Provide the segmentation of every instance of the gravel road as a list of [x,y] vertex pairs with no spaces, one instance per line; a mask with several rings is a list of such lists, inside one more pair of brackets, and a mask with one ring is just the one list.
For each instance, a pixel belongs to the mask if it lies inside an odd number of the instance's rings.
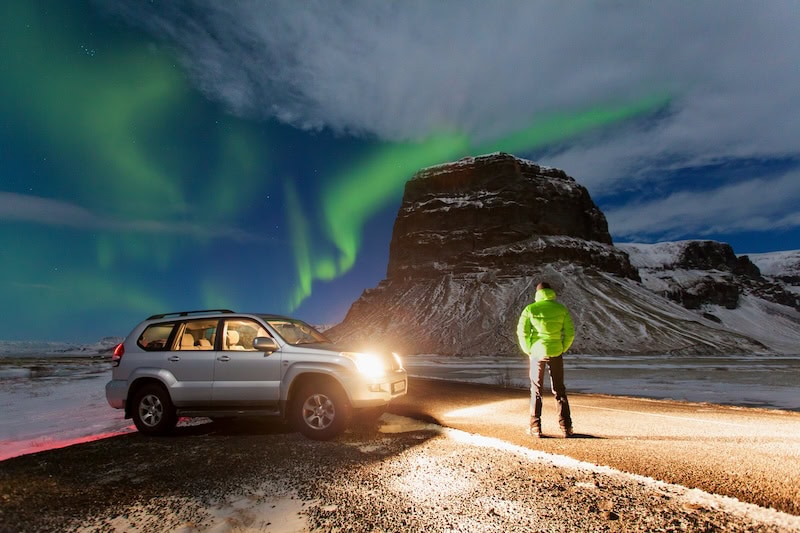
[[132,434],[16,458],[0,463],[0,524],[3,531],[385,531],[800,531],[800,518],[675,485],[671,485],[488,438],[387,414],[374,426],[358,426],[332,442],[312,442],[276,423],[244,420],[235,424],[205,424],[178,428],[173,436],[155,439]]

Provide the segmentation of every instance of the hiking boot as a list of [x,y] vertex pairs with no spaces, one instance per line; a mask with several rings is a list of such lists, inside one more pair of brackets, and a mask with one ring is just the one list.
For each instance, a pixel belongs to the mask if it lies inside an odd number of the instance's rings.
[[529,435],[535,438],[541,438],[543,435],[540,427],[538,426],[530,426],[526,432]]
[[562,431],[564,438],[570,438],[574,435],[573,428],[571,427],[564,427],[563,426]]

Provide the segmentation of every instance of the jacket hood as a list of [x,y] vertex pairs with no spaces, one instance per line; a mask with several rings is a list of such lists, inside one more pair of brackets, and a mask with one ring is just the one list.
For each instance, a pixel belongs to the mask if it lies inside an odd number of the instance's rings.
[[536,302],[544,300],[556,300],[556,294],[554,290],[550,288],[545,288],[543,289],[536,290],[535,299]]

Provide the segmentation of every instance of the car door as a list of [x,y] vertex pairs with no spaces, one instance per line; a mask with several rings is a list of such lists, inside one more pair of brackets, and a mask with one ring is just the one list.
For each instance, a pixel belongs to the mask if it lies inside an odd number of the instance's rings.
[[253,340],[257,337],[267,337],[271,336],[261,324],[252,319],[237,318],[225,320],[214,363],[214,380],[212,400],[216,407],[269,407],[277,405],[280,397],[281,367],[281,352],[266,353],[253,348]]
[[213,383],[215,355],[208,337],[214,335],[218,325],[218,319],[201,319],[197,320],[188,320],[178,324],[171,350],[165,353],[166,359],[163,367],[173,375],[178,382],[170,387],[170,393],[173,401],[178,407],[207,404],[211,401]]

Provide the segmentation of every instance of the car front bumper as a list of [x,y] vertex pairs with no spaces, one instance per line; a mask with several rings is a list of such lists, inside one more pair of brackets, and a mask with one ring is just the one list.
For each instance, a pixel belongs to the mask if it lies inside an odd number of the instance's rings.
[[393,372],[392,374],[379,379],[364,381],[353,385],[347,389],[353,392],[350,399],[353,407],[356,408],[373,407],[387,404],[393,399],[407,394],[408,382],[406,372]]

